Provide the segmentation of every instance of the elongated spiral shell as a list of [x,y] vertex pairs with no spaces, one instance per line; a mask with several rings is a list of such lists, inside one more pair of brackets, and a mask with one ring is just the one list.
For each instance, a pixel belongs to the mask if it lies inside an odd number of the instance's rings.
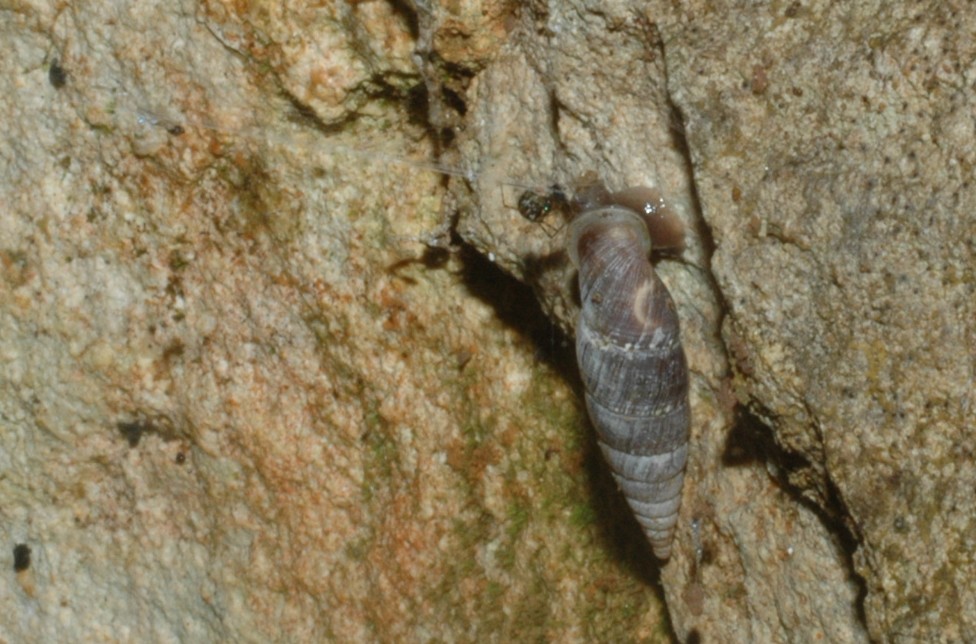
[[632,200],[616,199],[604,190],[600,198],[576,201],[583,210],[571,221],[569,253],[578,270],[582,307],[576,327],[577,358],[585,390],[586,405],[602,451],[616,481],[659,560],[668,559],[675,530],[688,451],[690,418],[687,365],[679,336],[679,323],[673,300],[650,263],[651,238],[645,220],[650,210],[640,213],[630,208]]

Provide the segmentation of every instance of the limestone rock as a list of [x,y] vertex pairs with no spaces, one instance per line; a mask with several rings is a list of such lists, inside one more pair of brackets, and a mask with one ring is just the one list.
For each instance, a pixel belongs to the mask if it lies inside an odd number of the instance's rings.
[[975,329],[973,147],[973,17],[959,5],[886,3],[883,7],[844,8],[822,3],[776,5],[619,3],[563,3],[527,13],[496,62],[473,82],[470,125],[459,142],[468,164],[481,169],[476,189],[456,194],[470,205],[458,228],[467,240],[535,287],[547,312],[570,330],[576,315],[571,270],[561,253],[562,237],[552,238],[516,213],[517,199],[492,196],[557,182],[564,186],[593,169],[615,186],[659,185],[700,236],[681,263],[662,261],[658,268],[678,302],[693,379],[694,441],[677,552],[662,574],[678,638],[696,633],[706,641],[893,640],[973,639],[976,617],[970,517],[976,508],[972,443]]
[[[0,578],[0,622],[6,639],[215,640],[666,640],[659,580],[675,634],[682,641],[976,640],[972,518],[974,511],[975,238],[973,17],[956,3],[827,4],[415,2],[266,5],[89,3],[18,5],[0,24],[9,55],[2,102],[6,144],[0,148],[0,425],[3,429],[0,530],[12,563]],[[693,233],[689,250],[656,266],[677,302],[692,377],[693,441],[678,535],[670,562],[659,568],[598,457],[565,340],[544,318],[571,334],[577,305],[556,214],[540,227],[517,213],[519,193],[563,185],[592,170],[613,186],[659,186]]]
[[577,309],[571,267],[562,249],[562,234],[552,236],[519,215],[515,195],[530,186],[569,185],[584,172],[596,171],[615,188],[641,184],[659,188],[693,233],[682,261],[661,261],[657,268],[678,304],[684,345],[692,374],[692,444],[677,543],[661,573],[672,621],[680,641],[694,634],[706,641],[777,641],[796,637],[848,641],[864,638],[856,607],[858,588],[842,544],[813,508],[800,503],[769,476],[762,447],[748,444],[754,437],[747,426],[733,432],[735,395],[720,329],[723,315],[721,296],[710,276],[712,247],[706,223],[699,211],[679,115],[672,105],[668,80],[667,13],[636,4],[608,3],[593,12],[580,5],[550,6],[550,13],[527,15],[496,61],[473,82],[471,124],[460,138],[459,147],[466,155],[464,165],[480,170],[474,191],[456,190],[459,203],[472,203],[459,222],[459,231],[473,246],[495,256],[500,265],[534,285],[546,311],[571,331]]
[[593,636],[665,638],[666,622],[648,565],[611,544],[634,541],[635,527],[616,528],[605,515],[620,507],[595,500],[609,488],[560,357],[566,355],[528,290],[468,249],[426,245],[444,226],[444,177],[429,168],[435,156],[428,128],[417,116],[425,84],[412,58],[417,39],[410,15],[387,3],[340,3],[334,10],[284,2],[273,5],[100,3],[20,6],[0,21],[5,51],[0,197],[0,428],[0,532],[9,564],[0,578],[0,639],[17,641],[286,641],[571,640]]
[[777,444],[790,455],[783,473],[828,516],[843,522],[857,546],[852,561],[867,590],[863,610],[873,639],[897,641],[969,640],[976,637],[976,604],[971,517],[976,512],[975,465],[971,451],[976,324],[974,253],[976,194],[972,179],[974,129],[976,125],[974,15],[959,5],[931,2],[849,7],[797,3],[779,9],[730,7],[709,13],[690,6],[669,31],[669,89],[684,118],[702,211],[715,238],[714,272],[730,311],[723,330],[737,365],[737,385],[753,412],[771,428]]

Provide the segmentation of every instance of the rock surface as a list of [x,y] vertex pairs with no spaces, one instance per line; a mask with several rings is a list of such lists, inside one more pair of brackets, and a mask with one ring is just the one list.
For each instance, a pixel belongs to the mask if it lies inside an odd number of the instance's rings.
[[[692,379],[692,447],[675,551],[662,573],[669,609],[679,640],[695,635],[705,641],[857,640],[866,637],[857,610],[858,587],[841,540],[819,517],[816,509],[801,503],[769,475],[760,433],[745,420],[735,429],[735,391],[721,336],[722,299],[709,275],[712,250],[705,220],[700,216],[680,120],[670,98],[666,15],[624,4],[607,3],[598,12],[568,5],[545,16],[547,27],[523,23],[496,60],[473,84],[471,126],[460,138],[459,148],[466,154],[464,165],[480,169],[475,191],[457,190],[461,204],[468,195],[474,203],[459,223],[459,231],[475,247],[494,254],[505,268],[534,285],[547,312],[571,331],[576,312],[573,271],[562,250],[563,236],[552,236],[520,216],[511,197],[525,185],[571,184],[576,177],[593,169],[615,188],[640,184],[659,188],[693,233],[682,261],[661,261],[657,268],[677,301]],[[522,185],[509,185],[514,174]]]
[[[974,17],[953,3],[827,4],[653,3],[416,3],[411,7],[382,3],[240,5],[232,3],[19,5],[0,22],[12,73],[4,77],[0,246],[1,536],[18,563],[0,577],[0,634],[4,639],[217,640],[667,640],[657,575],[680,641],[976,640],[973,456],[976,238]],[[592,169],[614,186],[659,186],[694,234],[686,254],[657,264],[677,303],[692,376],[693,442],[675,554],[659,569],[599,460],[581,403],[571,355],[545,315],[571,333],[576,304],[561,232],[523,220],[514,207],[522,190],[564,184]],[[437,155],[441,170],[462,170],[449,184],[430,166]]]
[[553,8],[511,39],[498,62],[477,78],[472,127],[460,145],[484,172],[471,200],[482,205],[458,227],[474,246],[495,253],[509,270],[535,285],[546,310],[569,329],[575,316],[571,271],[560,253],[561,238],[550,240],[489,196],[488,186],[513,173],[531,186],[555,179],[565,185],[587,170],[597,170],[614,185],[658,185],[702,237],[683,257],[691,266],[664,261],[658,265],[682,312],[685,344],[693,374],[694,440],[678,552],[662,574],[677,635],[720,641],[968,640],[976,636],[972,517],[976,508],[972,444],[976,319],[974,257],[976,191],[972,182],[976,67],[971,13],[952,3],[862,5],[853,10],[822,3],[746,6],[736,3],[690,3],[678,11],[662,4],[602,3],[599,9],[581,3]]
[[843,522],[856,544],[852,565],[865,584],[864,613],[872,639],[896,641],[968,641],[976,638],[976,564],[972,521],[976,513],[973,388],[976,359],[976,186],[973,181],[976,98],[976,15],[961,3],[923,2],[837,6],[826,3],[795,3],[776,10],[736,5],[711,13],[690,5],[667,34],[670,94],[683,115],[702,211],[716,242],[712,268],[730,313],[722,331],[737,365],[739,390],[788,456],[783,474],[822,511]]
[[[0,541],[9,562],[0,578],[0,639],[7,641],[350,641],[666,639],[668,627],[650,562],[642,561],[637,527],[609,521],[621,505],[597,501],[610,490],[570,382],[571,366],[529,291],[468,249],[430,249],[422,242],[441,228],[445,178],[403,157],[430,161],[434,155],[426,125],[414,120],[422,80],[414,65],[411,18],[383,3],[347,4],[335,12],[279,3],[246,10],[236,4],[88,2],[62,9],[26,4],[0,19],[5,56],[0,234],[0,428]],[[14,570],[12,552],[29,547],[30,561]]]

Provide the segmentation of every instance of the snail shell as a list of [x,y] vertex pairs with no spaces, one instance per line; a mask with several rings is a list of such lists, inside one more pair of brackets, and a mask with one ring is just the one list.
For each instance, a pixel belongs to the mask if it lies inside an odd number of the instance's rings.
[[679,323],[672,297],[656,274],[649,258],[652,237],[667,246],[680,247],[683,238],[679,220],[657,208],[648,188],[634,188],[610,195],[600,183],[578,191],[573,200],[580,213],[570,223],[569,255],[578,269],[582,308],[576,326],[576,349],[588,412],[598,436],[599,445],[615,479],[659,560],[669,558],[680,503],[688,446],[690,419],[687,364],[679,337]]

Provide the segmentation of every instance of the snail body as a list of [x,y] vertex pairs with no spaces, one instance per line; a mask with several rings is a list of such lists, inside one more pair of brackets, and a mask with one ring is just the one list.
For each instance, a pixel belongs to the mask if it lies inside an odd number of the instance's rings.
[[687,365],[679,335],[679,323],[673,300],[649,261],[652,239],[667,246],[680,247],[683,232],[677,219],[654,206],[648,189],[638,188],[611,194],[599,182],[579,191],[573,200],[577,211],[570,224],[568,253],[579,272],[581,307],[576,327],[576,350],[588,412],[598,436],[599,445],[615,479],[658,558],[667,560],[676,526],[688,449],[690,418]]

